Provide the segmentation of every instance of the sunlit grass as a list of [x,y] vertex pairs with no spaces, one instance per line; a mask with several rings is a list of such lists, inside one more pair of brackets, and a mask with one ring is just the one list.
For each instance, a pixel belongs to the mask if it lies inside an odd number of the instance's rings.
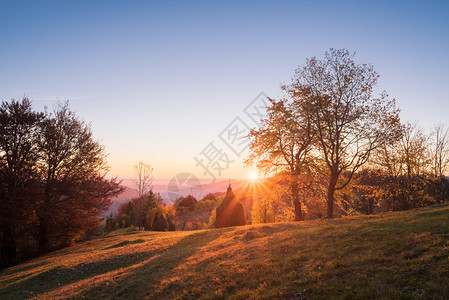
[[121,298],[130,299],[153,298],[157,299],[198,298],[232,298],[236,299],[255,298],[327,298],[331,297],[352,298],[429,298],[444,299],[449,297],[449,206],[435,206],[417,210],[371,216],[359,216],[330,220],[319,220],[296,223],[280,223],[198,231],[158,233],[148,232],[136,232],[88,241],[70,248],[64,249],[0,272],[0,299],[41,298],[79,298],[110,299]]

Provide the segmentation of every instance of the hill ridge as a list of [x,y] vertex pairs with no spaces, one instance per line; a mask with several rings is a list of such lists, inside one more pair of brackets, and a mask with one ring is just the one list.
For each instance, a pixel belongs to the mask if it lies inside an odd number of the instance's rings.
[[426,298],[443,299],[449,297],[449,205],[438,205],[430,207],[400,212],[392,212],[369,216],[357,216],[326,220],[252,225],[219,229],[167,233],[139,232],[102,237],[54,252],[0,272],[0,299],[40,298],[82,298],[107,299],[124,298],[128,299],[227,298],[243,299],[248,298],[295,298],[299,299],[336,297],[340,298]]

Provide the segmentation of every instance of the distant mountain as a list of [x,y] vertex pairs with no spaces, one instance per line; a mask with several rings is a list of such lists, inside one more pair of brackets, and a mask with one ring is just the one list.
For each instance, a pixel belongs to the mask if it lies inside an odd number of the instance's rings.
[[99,217],[106,217],[110,215],[112,213],[113,215],[116,214],[120,205],[138,196],[138,191],[135,189],[124,186],[124,191],[119,195],[111,199],[111,204],[107,211],[101,213]]
[[[165,185],[159,185],[154,187],[154,192],[160,193],[166,204],[173,204],[177,197],[183,196],[192,195],[199,200],[207,194],[210,193],[225,193],[229,184],[229,180],[223,180],[210,183],[193,185],[185,184],[185,182],[178,185],[174,185],[169,183]],[[246,184],[247,180],[232,180],[231,183],[233,189],[237,189],[242,187]]]
[[[229,180],[219,180],[215,182],[203,184],[198,181],[199,184],[188,184],[189,180],[180,180],[173,185],[173,181],[155,181],[153,184],[153,193],[160,193],[161,197],[166,205],[171,205],[178,197],[183,196],[192,195],[199,200],[207,194],[210,193],[225,193],[229,184]],[[100,217],[106,217],[111,214],[116,214],[120,205],[138,196],[138,192],[135,188],[131,188],[135,185],[130,179],[125,179],[121,182],[125,189],[121,194],[112,199],[112,203],[108,210],[100,214]],[[231,180],[231,184],[234,191],[245,186],[248,180]]]

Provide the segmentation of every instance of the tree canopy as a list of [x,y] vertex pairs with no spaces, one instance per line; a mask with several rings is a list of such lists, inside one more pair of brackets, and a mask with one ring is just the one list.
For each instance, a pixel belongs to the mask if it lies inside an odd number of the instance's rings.
[[16,261],[18,253],[23,256],[30,255],[35,251],[42,253],[69,244],[99,223],[98,215],[110,205],[110,198],[120,193],[122,189],[117,179],[106,179],[107,165],[105,148],[98,142],[94,140],[90,126],[79,119],[69,108],[67,103],[60,105],[52,112],[33,112],[30,100],[25,98],[21,101],[2,102],[0,109],[0,230],[2,234],[1,247],[2,265],[8,265]]
[[300,169],[314,172],[324,178],[327,191],[327,217],[332,217],[334,210],[335,192],[345,188],[352,179],[357,170],[366,163],[374,151],[389,140],[397,139],[400,135],[399,111],[395,105],[395,100],[390,100],[385,92],[376,97],[373,91],[379,76],[370,64],[357,64],[354,60],[354,55],[345,49],[330,49],[325,55],[324,60],[314,57],[307,59],[305,64],[297,68],[290,84],[283,86],[289,105],[285,106],[286,100],[272,101],[268,111],[268,115],[261,128],[253,130],[250,135],[252,141],[249,162],[257,161],[258,167],[266,171],[272,171],[272,167],[286,165],[291,175],[299,176]]

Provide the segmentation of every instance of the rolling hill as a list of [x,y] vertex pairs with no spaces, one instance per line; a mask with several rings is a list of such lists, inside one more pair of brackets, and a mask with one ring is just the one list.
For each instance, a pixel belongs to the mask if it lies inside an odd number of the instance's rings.
[[294,223],[280,223],[196,231],[174,232],[131,232],[126,234],[107,236],[87,241],[74,246],[54,252],[0,272],[0,299],[18,299],[33,298],[140,299],[221,298],[242,299],[252,298],[271,299],[279,298],[298,299],[325,298],[370,299],[449,299],[449,205],[440,205],[409,211],[382,214],[370,216],[358,216],[327,220],[317,220]]

